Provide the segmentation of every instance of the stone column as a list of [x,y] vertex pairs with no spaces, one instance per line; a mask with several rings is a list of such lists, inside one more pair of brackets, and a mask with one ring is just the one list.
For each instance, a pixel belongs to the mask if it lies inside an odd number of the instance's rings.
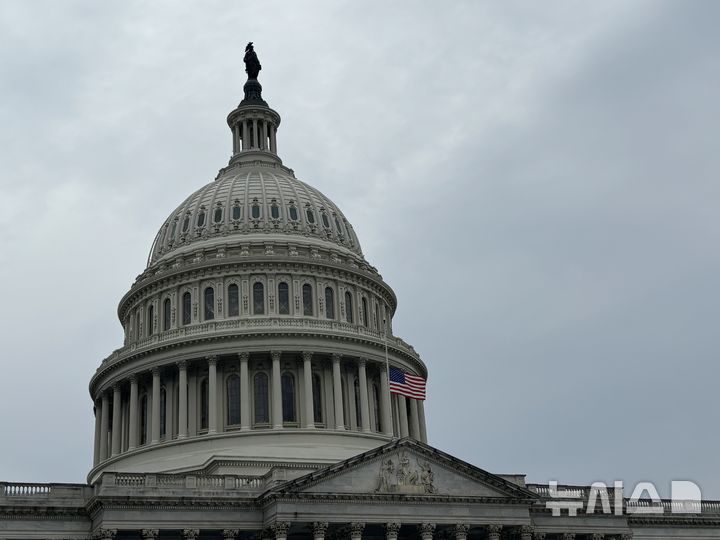
[[453,535],[455,540],[466,540],[469,529],[469,526],[466,524],[456,524],[453,530]]
[[139,431],[138,424],[138,381],[136,376],[132,375],[130,378],[130,390],[129,413],[129,425],[128,429],[129,433],[128,442],[128,450],[132,450],[138,446],[138,435]]
[[239,353],[240,367],[240,381],[241,403],[241,409],[240,413],[241,417],[241,430],[245,431],[250,429],[250,391],[248,369],[249,353]]
[[313,540],[324,540],[328,527],[328,522],[314,522],[312,526],[313,528]]
[[263,123],[261,148],[265,150],[267,150],[266,146],[268,138],[268,125],[266,120],[264,120]]
[[410,422],[409,426],[410,430],[410,436],[417,440],[421,440],[420,428],[418,410],[418,400],[410,398],[408,398],[409,402],[410,410]]
[[101,397],[101,433],[99,455],[99,460],[102,462],[108,458],[108,440],[109,418],[109,399],[107,394],[103,393]]
[[386,523],[385,526],[386,536],[386,540],[397,540],[398,538],[399,531],[401,527],[401,523]]
[[208,392],[209,396],[208,405],[208,434],[213,434],[217,433],[217,411],[218,407],[217,402],[217,356],[207,357],[208,367]]
[[281,371],[280,361],[281,353],[278,351],[271,351],[272,363],[272,417],[273,429],[283,429],[282,399],[281,378]]
[[253,148],[259,148],[259,141],[258,130],[257,119],[253,119],[252,121],[253,137],[253,144],[254,142]]
[[489,525],[486,527],[488,538],[488,540],[500,540],[500,538],[502,527],[501,525]]
[[99,400],[94,401],[95,430],[94,435],[94,451],[93,464],[94,466],[99,463],[100,455],[101,429],[101,405]]
[[274,534],[275,540],[287,540],[287,536],[290,526],[290,522],[276,522],[271,528]]
[[121,389],[119,384],[115,384],[113,387],[113,426],[112,424],[111,451],[113,457],[119,454],[121,450],[121,428],[122,424],[121,417],[122,408],[121,401]]
[[275,126],[271,126],[270,133],[270,146],[271,152],[276,154],[277,153],[276,140],[276,128]]
[[380,391],[381,389],[380,403],[381,425],[383,434],[393,437],[393,425],[392,414],[391,395],[389,389],[389,384],[387,371],[385,368],[380,378]]
[[340,363],[341,355],[339,354],[333,354],[332,358],[333,380],[334,402],[335,426],[337,430],[345,430],[344,422],[343,403],[341,377]]
[[152,371],[152,408],[151,431],[151,444],[155,444],[159,442],[160,436],[160,393],[161,389],[160,384],[160,372],[159,368],[154,368]]
[[141,536],[142,540],[156,540],[160,531],[157,529],[142,529],[141,532]]
[[360,393],[360,406],[361,428],[363,432],[370,432],[370,415],[368,395],[368,390],[366,368],[367,360],[364,358],[360,358],[358,362],[358,378],[359,386],[358,390]]
[[315,428],[314,417],[314,401],[312,381],[312,367],[311,362],[312,356],[312,352],[306,351],[303,354],[303,368],[304,390],[304,412],[305,420],[304,427],[313,429]]
[[400,438],[409,437],[408,420],[407,409],[405,396],[400,395],[396,395],[397,401],[397,406],[400,425]]
[[178,378],[179,382],[178,395],[178,439],[183,439],[188,437],[188,393],[187,370],[187,361],[181,361],[177,363],[178,369]]
[[[524,525],[520,527],[520,540],[532,540],[533,536],[533,528],[528,525]],[[597,540],[601,540],[603,539],[599,539]]]
[[226,540],[236,540],[239,534],[239,529],[224,529],[222,532],[223,538]]
[[350,540],[361,540],[363,531],[365,527],[365,523],[359,522],[352,522],[350,525]]
[[424,407],[424,400],[417,400],[417,405],[419,422],[420,434],[420,439],[423,443],[427,443],[427,432],[425,416]]
[[418,533],[420,534],[421,540],[432,540],[434,532],[436,527],[435,523],[423,523],[418,526]]

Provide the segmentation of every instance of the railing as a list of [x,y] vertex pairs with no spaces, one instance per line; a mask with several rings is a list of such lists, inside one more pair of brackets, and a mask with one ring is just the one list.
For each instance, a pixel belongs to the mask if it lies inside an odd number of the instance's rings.
[[124,473],[104,473],[99,484],[100,489],[128,488],[157,489],[229,491],[237,490],[244,491],[260,490],[266,486],[268,481],[267,477],[251,476],[228,475],[176,474],[146,474]]
[[145,485],[145,474],[117,474],[115,477],[115,485],[121,486],[136,487],[140,487]]
[[[340,333],[366,337],[382,342],[384,338],[384,333],[361,326],[338,321],[331,321],[307,318],[258,317],[260,318],[235,318],[195,324],[173,329],[144,338],[116,350],[102,362],[111,362],[133,352],[190,337],[201,335],[213,335],[231,332],[235,333],[250,332],[255,329],[266,328],[309,330],[316,330]],[[414,348],[398,337],[387,335],[387,342],[388,346],[397,348],[414,357],[419,358]]]
[[53,489],[52,484],[10,483],[0,483],[0,494],[1,494],[7,497],[28,497],[45,496],[50,495]]

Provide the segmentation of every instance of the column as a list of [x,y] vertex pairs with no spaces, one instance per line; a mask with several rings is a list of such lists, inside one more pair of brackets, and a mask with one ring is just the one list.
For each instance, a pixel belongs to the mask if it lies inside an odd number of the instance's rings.
[[409,437],[408,419],[407,412],[406,400],[405,396],[400,395],[396,395],[397,402],[397,406],[400,428],[400,438]]
[[400,523],[386,523],[385,526],[386,536],[386,540],[397,540],[399,532],[401,525]]
[[226,540],[236,540],[239,534],[239,529],[224,529],[222,532],[223,538]]
[[420,431],[420,441],[427,444],[427,433],[425,416],[424,405],[424,400],[418,400],[417,403],[418,414]]
[[409,405],[410,411],[410,436],[417,440],[421,440],[420,429],[418,411],[418,400],[410,398],[408,398]]
[[212,356],[207,358],[208,366],[208,392],[209,396],[208,409],[208,434],[212,434],[217,433],[217,356]]
[[100,401],[96,400],[94,403],[94,413],[95,421],[94,442],[93,467],[99,463],[100,447],[101,421],[101,408]]
[[334,408],[336,429],[341,430],[345,430],[344,421],[342,391],[340,361],[341,356],[338,354],[333,354],[332,358],[333,378],[334,402]]
[[421,523],[418,527],[418,533],[420,534],[421,540],[432,540],[433,538],[434,531],[436,527],[435,523]]
[[138,382],[137,377],[134,375],[130,377],[130,391],[129,414],[129,427],[128,450],[132,450],[138,446]]
[[240,363],[240,375],[241,397],[241,430],[245,431],[250,429],[250,391],[248,371],[248,367],[249,353],[242,353],[239,355]]
[[324,540],[326,532],[328,528],[328,522],[315,522],[312,524],[313,534],[313,540]]
[[121,401],[121,389],[118,383],[113,386],[113,422],[112,426],[111,449],[112,456],[119,455],[121,448],[121,414],[122,410]]
[[258,130],[257,119],[253,119],[252,121],[253,137],[253,148],[259,148],[259,143]]
[[312,352],[306,351],[303,354],[303,367],[304,389],[305,408],[304,409],[305,423],[304,427],[313,429],[315,428],[314,419],[314,406],[312,380],[312,367],[311,362],[312,356]]
[[381,420],[381,425],[383,433],[388,436],[392,437],[393,435],[391,396],[389,389],[389,385],[388,376],[385,369],[380,378],[381,386],[380,406]]
[[469,526],[466,524],[457,524],[453,529],[454,540],[466,540],[469,529]]
[[487,533],[488,540],[500,540],[500,538],[502,527],[501,525],[487,525],[486,529]]
[[152,371],[152,405],[151,412],[152,410],[151,423],[151,444],[157,444],[160,439],[160,393],[161,389],[160,384],[160,372],[159,368],[154,368]]
[[266,148],[268,137],[268,128],[267,121],[263,121],[262,138],[262,142],[261,147],[262,149],[267,150],[267,146]]
[[[524,525],[520,527],[520,540],[532,540],[533,536],[533,528],[528,525]],[[593,534],[593,540],[603,540],[602,538],[596,539],[595,539]]]
[[276,128],[275,126],[271,126],[270,133],[270,146],[271,152],[276,154],[277,153],[276,142]]
[[363,531],[366,523],[358,522],[352,522],[350,525],[350,540],[361,540]]
[[272,531],[276,540],[287,540],[287,536],[290,526],[290,522],[277,522],[271,526]]
[[282,403],[280,361],[281,353],[278,351],[271,351],[272,363],[272,417],[273,429],[282,429],[283,425]]
[[361,428],[363,432],[370,432],[370,417],[367,380],[366,367],[367,360],[361,357],[358,362],[358,377],[360,397],[360,406]]
[[141,536],[142,540],[156,540],[159,534],[159,530],[157,529],[142,529],[141,532]]
[[177,363],[178,369],[179,386],[178,393],[179,398],[178,403],[178,439],[183,439],[188,437],[188,392],[187,369],[187,361],[182,361]]
[[101,462],[107,459],[108,455],[108,439],[109,417],[109,399],[106,393],[103,392],[101,402],[101,433],[100,442],[99,459]]
[[182,537],[186,540],[196,540],[199,535],[200,535],[200,531],[197,529],[184,529],[182,532]]

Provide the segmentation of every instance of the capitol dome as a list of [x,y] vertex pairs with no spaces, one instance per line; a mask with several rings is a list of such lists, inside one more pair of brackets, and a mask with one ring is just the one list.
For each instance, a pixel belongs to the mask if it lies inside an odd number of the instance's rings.
[[91,483],[105,472],[246,474],[250,478],[272,473],[294,477],[381,446],[393,438],[410,437],[426,442],[423,402],[390,392],[388,375],[391,369],[426,379],[427,369],[415,350],[392,332],[392,318],[398,305],[394,292],[364,257],[354,229],[342,211],[326,196],[297,178],[277,155],[277,131],[281,117],[262,99],[260,82],[250,78],[244,86],[244,98],[226,119],[232,134],[232,156],[215,180],[197,190],[169,214],[157,233],[145,268],[117,307],[124,330],[124,345],[104,359],[89,384],[96,415],[93,468],[88,475]]

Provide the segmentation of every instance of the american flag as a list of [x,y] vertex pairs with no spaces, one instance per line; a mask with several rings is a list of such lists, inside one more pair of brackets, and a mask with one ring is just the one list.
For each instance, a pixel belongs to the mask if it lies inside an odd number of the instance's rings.
[[424,378],[404,372],[394,367],[389,367],[389,382],[390,392],[402,395],[411,398],[421,400],[425,400],[426,396],[426,381]]

